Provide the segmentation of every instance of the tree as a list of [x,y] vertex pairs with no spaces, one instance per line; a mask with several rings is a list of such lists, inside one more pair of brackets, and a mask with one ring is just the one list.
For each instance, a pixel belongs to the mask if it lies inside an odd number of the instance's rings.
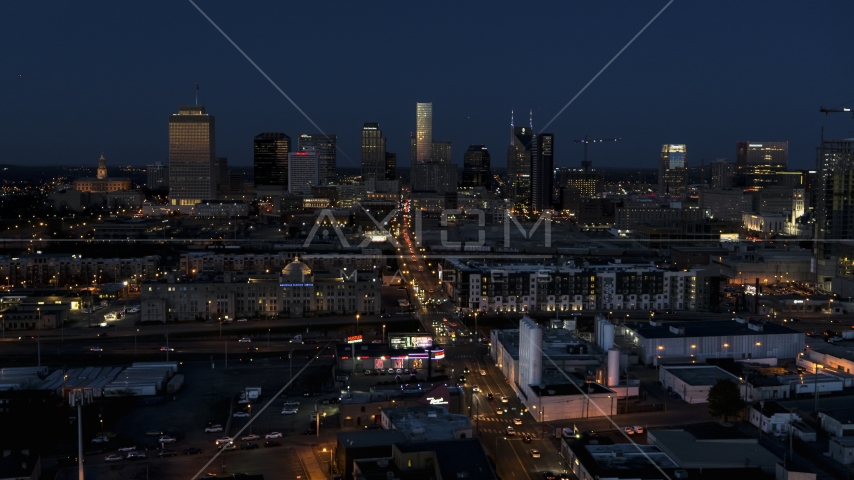
[[745,403],[741,397],[738,385],[727,379],[719,379],[716,384],[709,389],[708,397],[709,411],[712,416],[718,417],[722,417],[725,423],[729,417],[737,416],[742,412],[745,407]]

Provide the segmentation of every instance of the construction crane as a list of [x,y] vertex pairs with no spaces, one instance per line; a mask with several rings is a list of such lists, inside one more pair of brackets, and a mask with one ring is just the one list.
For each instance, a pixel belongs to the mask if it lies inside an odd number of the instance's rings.
[[583,139],[578,140],[574,140],[574,143],[580,143],[584,144],[583,160],[581,165],[584,170],[588,171],[592,164],[592,162],[588,161],[588,144],[593,143],[612,142],[616,142],[622,140],[621,138],[594,139],[592,140],[588,138],[588,135],[585,135]]
[[824,107],[820,107],[820,112],[825,114],[826,116],[830,113],[852,113],[852,109],[850,108],[840,108],[842,109],[837,108],[825,109]]

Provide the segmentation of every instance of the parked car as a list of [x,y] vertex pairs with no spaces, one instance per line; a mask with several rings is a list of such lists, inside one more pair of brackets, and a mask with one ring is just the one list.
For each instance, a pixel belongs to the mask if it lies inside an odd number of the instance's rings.
[[160,436],[164,434],[164,432],[160,430],[149,430],[145,432],[146,437],[147,436]]
[[282,445],[280,441],[276,440],[269,440],[264,443],[265,448],[273,447],[277,447]]
[[92,352],[103,352],[104,350],[100,347],[90,347],[90,349],[88,349]]
[[272,432],[265,435],[265,439],[269,439],[282,438],[283,436],[284,435],[280,432]]
[[159,441],[161,443],[174,443],[178,440],[176,438],[168,435],[165,435],[161,437],[160,436]]
[[169,457],[176,456],[178,452],[171,450],[165,449],[161,449],[163,450],[158,451],[157,456],[162,458],[165,457]]
[[112,462],[121,461],[124,457],[120,455],[114,454],[112,454],[105,457],[105,462]]
[[131,445],[129,446],[125,446],[118,448],[118,451],[123,452],[129,452],[137,450],[137,448],[135,445]]
[[226,437],[222,437],[216,440],[216,444],[228,443],[233,441],[233,439],[229,437],[225,436]]
[[137,460],[146,458],[146,454],[142,452],[132,451],[128,453],[126,458],[130,460]]
[[204,430],[205,433],[212,433],[221,432],[223,431],[223,427],[218,424],[217,424],[206,427]]
[[633,427],[633,429],[636,434],[640,434],[644,433],[644,428],[641,426],[637,426],[637,425]]
[[622,431],[623,430],[625,434],[630,435],[634,435],[635,433],[634,429],[631,427],[623,427]]
[[260,436],[256,434],[251,434],[241,437],[242,442],[243,441],[251,441],[260,439]]
[[198,448],[192,447],[186,449],[182,452],[186,455],[190,455],[201,454],[202,450]]
[[248,412],[247,412],[237,411],[239,412],[235,412],[233,415],[234,418],[245,418],[250,416]]
[[241,444],[240,449],[243,450],[258,449],[259,445],[256,443],[245,443]]
[[239,344],[240,343],[251,343],[251,338],[245,337],[238,339]]
[[284,415],[292,415],[297,413],[298,411],[298,409],[290,407],[288,407],[283,409],[282,408],[281,414]]
[[97,436],[90,441],[93,443],[105,443],[109,442],[109,438],[106,436]]

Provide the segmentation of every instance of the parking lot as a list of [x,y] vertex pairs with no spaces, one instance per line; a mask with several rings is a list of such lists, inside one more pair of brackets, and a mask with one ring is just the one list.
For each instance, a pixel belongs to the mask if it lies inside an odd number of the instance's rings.
[[[215,473],[228,472],[262,473],[269,478],[293,478],[306,474],[300,460],[298,449],[319,443],[316,437],[302,434],[309,429],[310,414],[317,408],[327,414],[324,423],[329,425],[337,415],[337,404],[323,405],[318,396],[303,397],[302,392],[314,393],[301,383],[289,397],[272,397],[288,382],[289,364],[276,358],[268,358],[226,369],[220,364],[212,368],[209,362],[184,363],[180,367],[186,379],[183,389],[171,398],[141,397],[135,406],[111,425],[104,425],[104,430],[116,433],[116,438],[105,446],[90,443],[88,438],[84,438],[84,449],[106,448],[106,452],[85,457],[87,472],[91,470],[91,478],[107,479],[156,478],[160,475],[185,475],[189,478],[208,463],[216,452],[215,439],[226,436],[257,434],[261,438],[248,443],[258,444],[258,449],[225,451],[206,469]],[[158,458],[158,436],[146,435],[148,431],[159,431],[176,436],[178,441],[164,446],[178,454],[174,457]],[[122,459],[113,463],[106,463],[105,456],[119,453],[115,449],[131,445],[146,454],[146,458],[139,460]],[[329,378],[330,382],[316,385],[331,387],[331,372],[329,367],[307,367],[297,380]],[[262,393],[258,400],[247,404],[237,403],[237,394],[246,387],[261,387]],[[283,438],[275,439],[285,445],[266,448],[264,434],[281,431]],[[301,402],[298,412],[291,415],[280,414],[284,402]],[[250,418],[233,418],[231,411],[251,410],[253,420],[251,428],[247,427]],[[221,424],[225,430],[219,433],[204,433],[208,424]],[[58,478],[76,478],[76,469],[66,467]],[[202,454],[185,456],[184,451],[190,447],[202,449]],[[296,374],[305,362],[294,365]],[[324,393],[330,397],[336,393],[330,390]],[[234,442],[237,446],[243,443],[239,437]],[[263,407],[273,398],[268,408]]]

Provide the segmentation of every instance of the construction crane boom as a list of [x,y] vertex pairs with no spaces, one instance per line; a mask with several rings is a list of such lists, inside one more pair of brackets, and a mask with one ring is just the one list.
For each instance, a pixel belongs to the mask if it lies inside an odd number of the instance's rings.
[[574,143],[580,143],[584,144],[582,167],[586,170],[590,169],[591,164],[588,160],[588,144],[593,143],[612,142],[616,142],[622,140],[622,138],[591,139],[588,138],[588,135],[585,135],[583,139],[577,140],[573,140]]
[[847,108],[837,109],[838,108],[825,109],[824,107],[820,107],[820,112],[825,114],[826,116],[830,113],[852,113],[852,109],[851,108]]

